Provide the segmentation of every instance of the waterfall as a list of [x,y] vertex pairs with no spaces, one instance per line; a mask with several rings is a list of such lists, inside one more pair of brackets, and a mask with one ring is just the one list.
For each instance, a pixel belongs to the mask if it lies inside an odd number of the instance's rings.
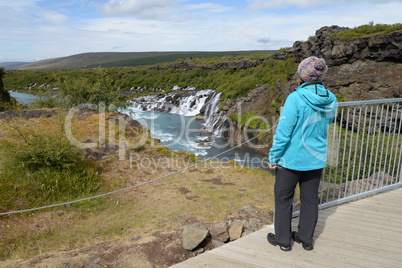
[[206,123],[205,121],[205,126],[208,132],[212,132],[215,136],[220,136],[220,131],[224,121],[226,120],[226,117],[223,112],[220,112],[218,108],[218,104],[220,100],[221,94],[222,93],[219,93],[215,92],[209,103],[207,105],[204,116]]
[[176,92],[172,93],[146,96],[132,99],[131,101],[133,108],[145,111],[151,111],[171,113],[187,116],[193,116],[202,115],[205,121],[205,129],[215,135],[219,136],[220,134],[219,127],[223,125],[223,121],[227,118],[222,112],[219,112],[219,104],[221,93],[219,93],[214,90],[209,89],[207,90],[193,90],[182,92]]

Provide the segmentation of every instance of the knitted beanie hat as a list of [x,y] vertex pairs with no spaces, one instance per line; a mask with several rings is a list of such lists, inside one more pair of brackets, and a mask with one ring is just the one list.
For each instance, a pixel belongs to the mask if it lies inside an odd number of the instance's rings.
[[305,59],[299,64],[298,68],[298,72],[300,76],[305,82],[310,81],[316,80],[320,80],[323,76],[328,70],[328,68],[324,59],[315,57],[316,56],[312,56]]

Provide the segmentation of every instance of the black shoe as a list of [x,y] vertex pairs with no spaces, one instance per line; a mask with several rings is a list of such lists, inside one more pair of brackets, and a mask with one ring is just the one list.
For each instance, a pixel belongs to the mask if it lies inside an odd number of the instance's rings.
[[271,233],[270,232],[267,236],[267,239],[270,244],[274,246],[280,246],[280,249],[283,251],[291,251],[292,247],[291,248],[291,244],[287,245],[283,245],[276,242],[275,235]]
[[312,243],[307,243],[302,241],[299,237],[297,232],[292,232],[292,239],[296,242],[300,244],[301,242],[303,249],[304,249],[308,251],[313,250],[313,248],[314,248]]

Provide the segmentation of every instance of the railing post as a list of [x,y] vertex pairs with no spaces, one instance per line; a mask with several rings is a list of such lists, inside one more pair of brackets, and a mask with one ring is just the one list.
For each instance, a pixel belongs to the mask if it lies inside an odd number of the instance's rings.
[[[399,175],[399,184],[402,184],[402,165],[401,160],[402,156],[401,158],[402,154],[402,137],[400,137],[401,141],[401,148],[399,158],[399,162],[398,166],[400,166]],[[401,120],[402,122],[402,119]]]

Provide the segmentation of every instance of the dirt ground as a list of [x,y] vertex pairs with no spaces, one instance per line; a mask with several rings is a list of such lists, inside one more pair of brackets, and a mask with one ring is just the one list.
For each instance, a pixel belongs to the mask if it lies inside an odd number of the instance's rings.
[[[182,228],[178,228],[171,232],[158,232],[150,234],[144,234],[140,236],[112,241],[72,250],[61,250],[53,251],[22,261],[16,261],[0,262],[0,267],[9,268],[33,267],[40,268],[44,267],[49,268],[79,268],[94,267],[98,268],[107,267],[131,268],[129,267],[142,268],[160,268],[169,267],[175,264],[197,255],[196,251],[192,252],[183,248],[182,243]],[[257,223],[250,220],[247,227],[251,230],[256,230],[260,228],[264,225],[272,223],[272,212],[265,211],[261,211]],[[239,210],[229,215],[226,219],[231,221],[240,220],[245,220],[248,215],[245,211]],[[207,251],[213,249],[212,243],[202,245],[203,249]]]
[[150,235],[99,244],[92,246],[69,251],[56,251],[47,253],[25,261],[17,261],[0,263],[0,267],[46,267],[69,268],[96,267],[167,267],[191,257],[193,253],[186,250],[182,247],[181,240],[181,232],[177,231],[168,233],[157,233]]

